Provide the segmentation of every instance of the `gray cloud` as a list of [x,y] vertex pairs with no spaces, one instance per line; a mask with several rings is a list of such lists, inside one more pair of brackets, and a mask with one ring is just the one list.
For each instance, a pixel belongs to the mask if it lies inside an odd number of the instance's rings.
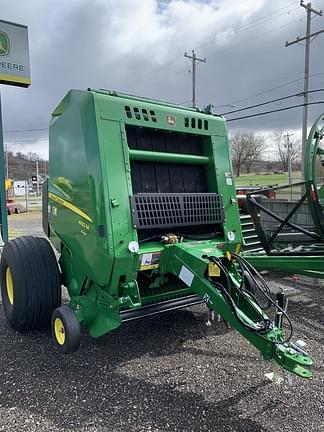
[[[297,0],[287,1],[244,0],[234,3],[227,0],[212,1],[144,0],[140,2],[133,0],[95,0],[91,2],[80,0],[48,2],[32,0],[23,9],[19,0],[13,0],[2,5],[2,17],[7,20],[24,23],[29,26],[32,76],[33,84],[28,90],[2,86],[4,126],[6,130],[42,129],[47,127],[52,110],[70,88],[105,87],[140,95],[189,105],[191,97],[191,77],[188,60],[183,57],[183,53],[194,48],[199,56],[207,58],[207,63],[198,66],[198,103],[202,106],[212,102],[219,113],[228,110],[223,105],[234,104],[239,108],[303,90],[303,72],[304,48],[300,44],[285,48],[284,42],[304,34],[306,13]],[[231,131],[242,128],[259,131],[278,129],[299,130],[302,116],[300,109],[229,123]],[[313,41],[311,48],[311,88],[324,88],[324,34]],[[43,141],[47,136],[46,130],[5,135],[6,140],[11,141],[15,139]],[[242,112],[247,114],[302,103],[302,98],[292,98],[286,103],[269,105],[252,111]],[[324,28],[324,18],[317,17],[312,21],[313,31]],[[324,104],[310,108],[310,123],[324,108]],[[46,143],[34,145],[42,154],[46,154]],[[324,0],[313,1],[313,8],[324,8]],[[324,100],[324,92],[313,96],[311,101]],[[11,144],[13,151],[15,145],[21,149],[23,144]],[[30,150],[30,145],[26,142],[26,149]]]

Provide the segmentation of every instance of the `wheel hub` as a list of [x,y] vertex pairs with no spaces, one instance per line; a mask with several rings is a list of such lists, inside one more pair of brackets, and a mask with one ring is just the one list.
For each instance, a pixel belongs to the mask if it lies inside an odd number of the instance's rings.
[[60,318],[56,318],[54,323],[54,327],[55,337],[59,345],[64,345],[65,341],[65,331],[63,323],[61,319]]
[[14,293],[12,276],[11,271],[9,267],[7,267],[6,272],[6,287],[8,299],[11,305],[13,305],[14,299]]

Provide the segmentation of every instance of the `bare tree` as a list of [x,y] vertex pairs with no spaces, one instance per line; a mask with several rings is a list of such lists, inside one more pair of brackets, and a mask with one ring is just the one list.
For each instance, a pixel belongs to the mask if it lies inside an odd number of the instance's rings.
[[236,172],[236,176],[240,175],[242,167],[245,166],[249,174],[253,162],[257,160],[260,156],[262,152],[265,148],[265,142],[264,137],[256,135],[252,133],[241,133],[236,134],[231,140],[232,150],[232,159],[234,167]]
[[37,153],[33,152],[27,152],[26,156],[27,160],[31,161],[35,161],[39,159],[39,155]]
[[301,150],[301,142],[293,138],[291,135],[288,140],[286,135],[281,131],[274,131],[272,134],[273,140],[276,145],[278,152],[279,161],[281,162],[283,172],[284,171],[288,171],[288,166],[289,154],[290,152],[291,163],[296,162],[300,158]]

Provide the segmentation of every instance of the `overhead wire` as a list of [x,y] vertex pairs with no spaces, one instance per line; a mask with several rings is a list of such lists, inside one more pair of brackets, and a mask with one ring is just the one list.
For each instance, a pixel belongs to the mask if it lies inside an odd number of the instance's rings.
[[[232,101],[231,104],[237,104],[241,102],[261,95],[269,92],[275,90],[285,87],[291,84],[293,84],[304,79],[303,77],[288,82],[278,86],[270,88],[266,90],[256,93],[245,98],[239,99],[241,100]],[[320,75],[324,75],[324,73],[320,72],[322,73],[311,74],[310,77],[314,77]]]
[[[203,46],[210,44],[213,41],[220,41],[236,35],[236,34],[249,29],[251,27],[255,26],[260,20],[260,24],[262,24],[266,21],[277,18],[278,16],[283,15],[283,12],[272,17],[270,15],[262,17],[251,24],[241,26],[232,33],[214,37],[212,41],[204,43],[194,49],[199,49]],[[159,77],[161,70],[166,68],[170,66],[170,63],[173,63],[177,61],[179,57],[178,56],[173,59],[169,60],[166,65],[159,66],[155,68],[157,70],[159,67],[159,74],[151,78],[127,83],[124,85],[133,85],[151,82]],[[261,33],[258,38],[262,37],[262,35],[266,35],[273,32],[281,29],[281,28],[296,22],[296,20],[288,23],[283,26],[280,26],[265,33]],[[254,38],[246,40],[240,41],[240,44],[245,43],[252,40],[255,40],[255,36]],[[279,10],[283,10],[288,8],[292,3]],[[174,73],[181,73],[184,71],[177,71]],[[215,55],[215,51],[212,51],[212,56]],[[216,54],[219,52],[217,49]],[[162,78],[158,82],[164,79]],[[223,51],[222,49],[219,51]],[[180,49],[179,52],[180,55]],[[210,57],[210,55],[207,56]]]
[[[300,20],[295,20],[293,21],[288,23],[270,30],[270,31],[265,32],[258,35],[258,38],[253,37],[249,39],[243,40],[236,44],[236,45],[240,45],[249,42],[254,41],[252,42],[259,40],[260,38],[277,31],[294,23]],[[135,85],[145,84],[150,83],[154,84],[162,81],[166,79],[162,76],[160,79],[158,74],[157,76],[150,78],[137,81],[134,81],[130,83],[125,84],[126,86]],[[208,59],[220,53],[221,52],[226,51],[229,49],[227,48],[222,48],[224,49],[220,49],[212,50],[210,55],[207,53],[205,57]],[[181,70],[178,70],[168,76],[171,76],[179,74],[185,74],[186,72],[185,73],[182,66]]]
[[22,143],[36,143],[34,144],[43,143],[48,143],[48,140],[39,140],[35,139],[33,140],[20,140],[4,141],[4,144],[15,145],[20,145]]
[[[238,43],[236,43],[236,47],[238,45],[247,44],[245,43],[250,42],[259,41],[261,37],[262,38],[266,36],[291,25],[301,20],[299,17],[299,19],[291,21],[290,22],[271,29],[271,30],[258,34],[258,37],[253,36],[253,37],[248,39],[242,40]],[[206,53],[206,57],[209,58],[213,57],[213,56],[218,54],[223,51],[227,51],[228,50],[227,46],[226,48],[218,49],[211,51],[211,54]]]
[[4,130],[3,133],[16,133],[21,132],[38,131],[48,131],[48,128],[33,128],[29,129],[24,129],[8,130]]
[[309,106],[313,105],[324,104],[324,99],[323,101],[311,102],[306,104],[302,103],[304,104],[293,105],[288,107],[272,110],[254,114],[244,116],[230,119],[225,120],[228,122],[235,121],[243,119],[251,118],[260,116],[267,115],[273,113],[280,112],[305,106]]
[[260,103],[252,105],[235,110],[230,111],[223,113],[219,114],[224,116],[230,114],[243,111],[248,110],[262,106],[273,103],[289,99],[290,98],[303,96],[305,93],[312,94],[310,93],[323,92],[324,88],[319,88],[321,89],[310,90],[306,92],[302,91],[297,93],[282,97],[274,99]]
[[[208,42],[204,42],[200,45],[196,47],[195,48],[195,49],[199,49],[215,41],[219,41],[235,35],[244,31],[248,30],[253,27],[263,24],[268,21],[279,17],[280,16],[286,14],[281,12],[279,13],[276,12],[282,11],[286,9],[295,4],[295,1],[286,6],[256,20],[251,22],[248,24],[243,25],[235,29],[232,33],[228,34],[220,35],[216,35],[209,40]],[[299,8],[295,8],[294,10],[299,10]],[[290,11],[285,12],[289,14]]]
[[[235,93],[236,93],[242,90],[252,89],[262,87],[264,86],[265,81],[259,81],[250,85],[246,85],[243,87],[231,87],[225,91],[218,93],[217,92],[217,97],[224,95],[228,96],[228,94]],[[276,78],[272,79],[266,81],[267,85],[269,83],[277,82],[288,78],[299,76],[302,77],[303,73],[302,71],[291,74],[277,76]],[[227,106],[232,105],[235,103],[239,103],[236,101],[226,104]],[[246,98],[249,99],[250,97]]]

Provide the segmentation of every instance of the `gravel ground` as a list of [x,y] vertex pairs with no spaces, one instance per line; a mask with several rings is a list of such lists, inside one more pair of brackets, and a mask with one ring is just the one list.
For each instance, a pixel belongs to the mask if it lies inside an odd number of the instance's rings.
[[[0,311],[0,331],[3,336],[0,348],[0,431],[111,431],[116,432],[159,431],[263,432],[298,431],[324,431],[324,320],[323,316],[324,284],[312,279],[304,278],[296,282],[284,275],[269,279],[271,286],[281,285],[290,289],[289,311],[294,323],[296,336],[305,340],[309,351],[316,361],[313,380],[294,379],[292,387],[286,382],[280,385],[265,380],[264,373],[272,369],[271,364],[262,362],[258,353],[237,332],[230,330],[222,323],[215,323],[210,327],[205,326],[206,312],[203,305],[125,324],[104,338],[92,340],[85,332],[79,352],[69,356],[62,356],[54,350],[49,330],[23,335],[11,331]],[[21,215],[13,215],[17,224]],[[32,232],[38,233],[31,222]],[[10,228],[14,229],[10,218]]]
[[34,212],[23,213],[17,214],[13,214],[9,216],[8,215],[9,236],[10,239],[24,235],[29,235],[44,236],[42,229],[42,225],[41,214],[38,210]]

